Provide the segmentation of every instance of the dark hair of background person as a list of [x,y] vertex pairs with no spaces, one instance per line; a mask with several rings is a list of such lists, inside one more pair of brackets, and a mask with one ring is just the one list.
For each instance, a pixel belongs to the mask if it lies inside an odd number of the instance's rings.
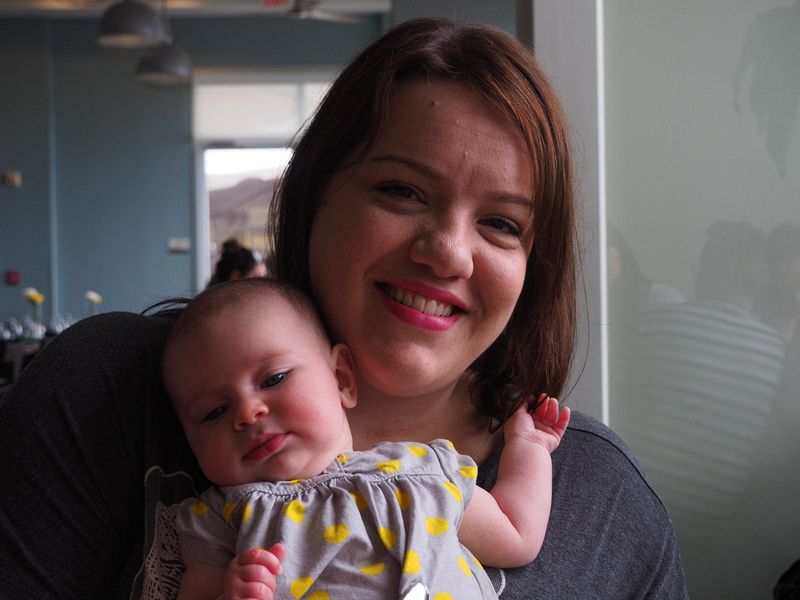
[[787,222],[776,226],[768,236],[767,245],[768,281],[761,293],[756,308],[756,313],[763,321],[777,329],[787,341],[795,335],[797,322],[800,317],[800,249],[800,226]]
[[[616,251],[618,263],[617,267],[618,271],[612,281],[609,273],[609,298],[608,303],[609,311],[620,315],[624,318],[635,317],[644,306],[643,297],[647,294],[647,289],[653,282],[643,274],[637,259],[628,242],[617,227],[607,224],[606,237],[609,259],[612,251]],[[614,318],[610,315],[609,319],[614,324]]]
[[706,240],[699,256],[695,287],[695,299],[702,301],[716,301],[733,303],[750,310],[766,282],[767,274],[766,235],[753,224],[745,222],[727,222],[723,221],[710,225],[706,231]]
[[342,169],[357,162],[365,155],[386,118],[395,91],[407,81],[418,80],[457,82],[471,87],[509,118],[522,135],[529,151],[532,171],[533,244],[520,297],[504,332],[470,367],[474,373],[473,400],[483,413],[503,423],[527,394],[544,392],[560,397],[567,380],[575,341],[576,321],[575,303],[576,285],[573,176],[567,126],[555,90],[526,47],[504,31],[483,25],[461,25],[438,19],[415,19],[397,25],[357,56],[333,83],[298,144],[272,202],[271,229],[278,278],[288,280],[312,296],[308,251],[311,228],[330,181]]
[[223,243],[221,255],[216,265],[215,270],[207,286],[208,287],[227,281],[233,278],[245,277],[252,272],[258,263],[256,255],[249,249],[243,246],[242,247],[236,239],[232,238],[227,240]]

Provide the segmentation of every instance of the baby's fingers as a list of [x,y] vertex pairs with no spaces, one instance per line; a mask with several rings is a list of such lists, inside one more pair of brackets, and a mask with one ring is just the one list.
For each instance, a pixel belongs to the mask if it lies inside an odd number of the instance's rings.
[[561,407],[556,423],[553,426],[554,431],[561,437],[565,434],[570,418],[571,413],[569,407]]
[[556,399],[548,396],[546,394],[542,394],[539,399],[539,403],[533,412],[534,421],[540,422],[546,425],[551,426],[557,422],[558,418],[558,403]]
[[[240,566],[245,566],[250,565],[264,567],[271,573],[277,576],[281,571],[281,565],[282,561],[285,556],[285,547],[281,544],[276,544],[268,550],[261,548],[251,548],[239,554],[235,560]],[[254,572],[262,572],[259,569]]]
[[539,405],[533,413],[534,422],[537,428],[543,428],[552,429],[558,436],[563,436],[569,422],[570,414],[569,408],[565,407],[560,408],[557,399],[550,397],[546,397]]

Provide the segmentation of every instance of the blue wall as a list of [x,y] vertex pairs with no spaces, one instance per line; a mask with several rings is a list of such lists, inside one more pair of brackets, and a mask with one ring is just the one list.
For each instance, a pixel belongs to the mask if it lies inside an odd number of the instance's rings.
[[[0,172],[15,168],[23,173],[23,188],[0,187],[0,276],[10,267],[22,271],[22,284],[13,288],[0,281],[0,320],[30,313],[20,293],[23,286],[35,286],[47,296],[43,314],[70,313],[78,318],[85,314],[84,292],[91,289],[104,295],[102,310],[139,310],[164,297],[191,293],[199,286],[193,281],[194,255],[167,253],[168,238],[193,237],[194,205],[194,161],[191,134],[191,93],[190,89],[154,90],[137,85],[132,74],[140,55],[106,51],[93,44],[97,19],[1,18],[0,27]],[[395,0],[390,16],[369,18],[357,25],[281,18],[184,18],[171,20],[175,42],[189,52],[196,67],[340,66],[389,24],[417,16],[443,16],[464,20],[479,20],[514,31],[514,0],[487,3],[480,0]]]
[[[84,292],[92,288],[105,296],[102,310],[139,310],[162,297],[193,292],[193,254],[168,254],[166,241],[172,237],[192,237],[194,200],[193,146],[191,136],[191,90],[153,90],[137,84],[132,75],[139,55],[105,51],[94,45],[96,19],[13,19],[0,19],[0,151],[0,171],[16,169],[23,173],[23,188],[0,187],[0,274],[13,267],[22,271],[22,285],[13,288],[0,281],[0,320],[30,312],[20,293],[23,286],[35,286],[46,295],[45,315],[58,312],[82,316],[85,310]],[[382,19],[375,17],[355,26],[274,18],[174,19],[172,25],[176,42],[190,53],[196,67],[323,66],[340,66],[383,28]]]
[[35,286],[49,298],[53,295],[50,283],[51,224],[50,195],[51,181],[49,83],[50,62],[49,39],[50,27],[47,21],[30,19],[0,20],[0,137],[0,171],[17,170],[23,174],[23,188],[0,187],[0,276],[13,267],[22,272],[22,286],[10,287],[0,281],[0,320],[13,314],[21,316],[29,310],[19,292],[23,286]]

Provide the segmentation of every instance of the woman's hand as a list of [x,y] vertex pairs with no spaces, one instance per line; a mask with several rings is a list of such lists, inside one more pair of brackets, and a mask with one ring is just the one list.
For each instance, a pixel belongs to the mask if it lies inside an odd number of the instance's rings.
[[532,402],[525,403],[513,414],[504,427],[504,434],[507,440],[517,436],[542,445],[551,453],[557,448],[568,426],[571,410],[567,407],[559,407],[558,400],[541,393],[538,400],[538,404],[532,413],[529,412]]
[[225,573],[223,600],[273,600],[276,584],[276,580],[281,571],[281,565],[286,553],[284,546],[279,543],[266,550],[258,548],[251,548],[239,554],[229,565]]

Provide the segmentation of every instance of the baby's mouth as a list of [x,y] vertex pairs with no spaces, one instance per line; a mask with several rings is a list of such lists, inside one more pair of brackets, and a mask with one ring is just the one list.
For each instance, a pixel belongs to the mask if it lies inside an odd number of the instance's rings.
[[397,302],[404,305],[426,314],[443,317],[449,317],[457,308],[450,304],[437,301],[401,288],[386,285],[384,289],[388,296]]

